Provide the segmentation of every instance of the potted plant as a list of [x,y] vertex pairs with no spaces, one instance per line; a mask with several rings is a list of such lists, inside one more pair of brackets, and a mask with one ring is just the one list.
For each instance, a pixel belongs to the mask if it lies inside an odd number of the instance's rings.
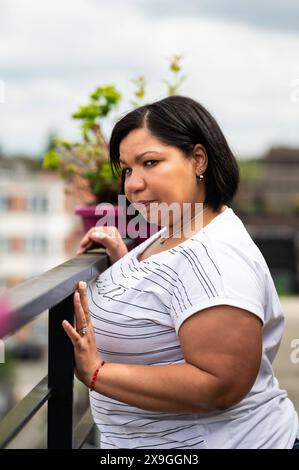
[[44,169],[58,170],[67,182],[69,191],[74,191],[81,204],[75,212],[82,216],[83,223],[85,231],[96,224],[98,218],[95,214],[96,206],[101,202],[108,202],[117,205],[117,196],[120,191],[120,179],[112,173],[109,162],[107,142],[102,132],[101,121],[117,106],[122,96],[112,84],[104,87],[98,87],[90,96],[90,100],[86,105],[82,105],[71,117],[81,121],[81,142],[72,142],[62,139],[53,139],[52,148],[44,155],[43,162]]
[[[69,190],[75,191],[81,202],[81,206],[77,208],[75,212],[81,215],[85,231],[96,225],[103,215],[108,215],[108,225],[117,225],[121,208],[117,205],[118,195],[122,193],[123,182],[119,176],[113,174],[109,162],[109,153],[107,140],[102,130],[102,120],[108,116],[118,105],[122,98],[121,94],[114,85],[98,87],[90,96],[88,103],[79,107],[77,111],[72,114],[72,118],[81,121],[81,142],[70,142],[63,139],[53,139],[52,146],[43,158],[43,165],[45,169],[58,170],[67,181]],[[176,95],[178,90],[185,77],[180,75],[182,55],[175,55],[170,58],[169,69],[174,78],[172,82],[164,80],[167,86],[167,95]],[[145,95],[145,80],[142,75],[132,81],[136,87],[134,94],[134,100],[130,103],[132,107],[142,106]],[[107,208],[104,203],[109,203]],[[144,240],[139,238],[139,242]]]

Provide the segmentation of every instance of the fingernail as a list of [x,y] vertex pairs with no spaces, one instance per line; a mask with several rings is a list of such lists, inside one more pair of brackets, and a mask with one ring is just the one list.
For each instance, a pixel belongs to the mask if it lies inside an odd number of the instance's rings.
[[92,235],[96,238],[101,239],[105,238],[106,234],[105,234],[102,232],[96,232]]
[[79,286],[81,289],[85,289],[86,287],[86,282],[82,281],[79,282]]

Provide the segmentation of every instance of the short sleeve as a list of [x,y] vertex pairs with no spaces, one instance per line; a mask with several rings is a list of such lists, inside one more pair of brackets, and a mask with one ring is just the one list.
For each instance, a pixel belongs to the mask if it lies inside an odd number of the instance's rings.
[[172,299],[170,309],[170,314],[172,318],[177,332],[184,321],[193,314],[210,307],[221,305],[228,305],[247,310],[260,318],[264,324],[264,291],[262,278],[258,273],[256,266],[253,261],[243,253],[238,252],[237,248],[224,245],[214,246],[206,236],[200,238],[191,238],[188,245],[179,246],[173,249],[178,257],[177,281],[172,293]]

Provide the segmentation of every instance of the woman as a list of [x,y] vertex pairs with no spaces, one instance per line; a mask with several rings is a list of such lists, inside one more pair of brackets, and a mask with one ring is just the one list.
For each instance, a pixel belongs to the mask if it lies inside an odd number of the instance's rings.
[[[89,285],[88,297],[85,283],[79,283],[79,291],[74,294],[77,331],[64,320],[63,325],[74,346],[77,377],[91,389],[90,398],[93,417],[100,430],[102,448],[162,448],[175,449],[226,448],[292,448],[298,432],[298,418],[293,406],[274,378],[271,364],[276,354],[283,331],[283,317],[277,294],[265,261],[240,220],[228,206],[238,187],[238,169],[236,161],[217,123],[204,107],[190,98],[175,96],[134,110],[120,120],[114,128],[110,143],[110,155],[113,168],[121,168],[125,178],[124,187],[126,198],[133,204],[143,203],[143,215],[149,221],[160,205],[183,207],[186,202],[191,209],[187,234],[181,214],[169,213],[168,225],[128,253],[116,229],[100,228],[90,231],[81,241],[81,253],[97,240],[104,244],[113,265]],[[165,212],[158,215],[158,224],[165,225]],[[202,211],[195,212],[198,203],[202,203]]]

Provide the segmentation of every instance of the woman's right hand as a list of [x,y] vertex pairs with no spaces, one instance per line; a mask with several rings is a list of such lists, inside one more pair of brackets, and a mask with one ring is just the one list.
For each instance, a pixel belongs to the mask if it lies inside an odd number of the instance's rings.
[[117,228],[113,226],[103,227],[105,226],[95,226],[88,231],[81,240],[79,249],[76,254],[78,255],[83,253],[88,250],[91,246],[95,244],[99,244],[106,248],[106,252],[110,259],[111,264],[117,261],[126,254],[129,252]]

